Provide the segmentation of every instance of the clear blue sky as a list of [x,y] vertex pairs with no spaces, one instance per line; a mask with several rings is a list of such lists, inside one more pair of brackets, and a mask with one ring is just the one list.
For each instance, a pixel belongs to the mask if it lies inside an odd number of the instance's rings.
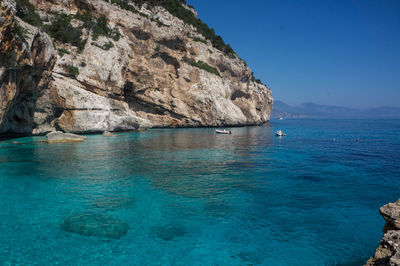
[[317,0],[313,1],[287,0],[268,1],[264,0],[186,0],[199,12],[199,17],[211,27],[244,59],[258,77],[271,88],[275,99],[284,101],[291,105],[303,102],[312,102],[362,108],[385,105],[400,106],[400,0]]

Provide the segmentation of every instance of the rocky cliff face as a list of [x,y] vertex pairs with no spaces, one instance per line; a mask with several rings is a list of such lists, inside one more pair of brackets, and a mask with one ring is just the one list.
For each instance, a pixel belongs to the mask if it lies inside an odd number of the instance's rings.
[[370,258],[365,265],[371,266],[384,265],[391,265],[393,266],[400,265],[400,199],[394,203],[390,203],[380,208],[380,214],[382,215],[386,222],[384,229],[383,228],[384,235],[376,251],[375,255]]
[[40,113],[45,113],[49,115],[55,109],[56,99],[51,99],[50,91],[52,70],[56,61],[56,57],[52,42],[48,35],[29,25],[21,22],[31,33],[28,38],[24,41],[15,36],[14,26],[17,19],[14,15],[15,3],[4,1],[1,3],[0,26],[0,101],[0,132],[9,131],[19,133],[29,133],[40,124],[44,124],[44,121],[40,121]]
[[[136,5],[125,1],[77,0],[41,0],[35,1],[19,0],[18,5],[12,0],[3,0],[1,4],[0,39],[0,133],[11,132],[30,134],[43,134],[50,131],[59,130],[78,133],[137,129],[141,127],[169,127],[247,125],[261,124],[269,120],[273,102],[270,89],[255,80],[246,64],[234,54],[229,54],[217,48],[191,25],[174,16],[161,6]],[[185,5],[187,9],[197,15],[193,9]]]

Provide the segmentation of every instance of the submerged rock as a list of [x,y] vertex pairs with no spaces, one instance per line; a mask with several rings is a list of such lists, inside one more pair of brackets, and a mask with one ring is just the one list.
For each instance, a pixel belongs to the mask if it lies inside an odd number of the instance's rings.
[[127,234],[129,228],[128,224],[120,220],[109,215],[105,215],[100,213],[85,213],[81,214],[75,215],[64,220],[64,221],[61,225],[61,229],[65,231],[82,235],[88,236],[92,236],[104,238],[109,238],[118,239]]
[[70,133],[64,133],[60,131],[54,131],[56,132],[51,132],[46,135],[47,140],[47,143],[56,143],[75,142],[81,142],[87,139],[87,137],[74,134]]
[[161,239],[165,241],[170,241],[178,237],[180,237],[186,234],[186,231],[184,227],[175,225],[167,225],[165,226],[157,226],[152,228],[152,233],[155,234],[156,237]]
[[375,254],[367,261],[366,265],[400,265],[400,199],[393,203],[387,204],[380,208],[380,213],[386,221],[384,229],[384,235],[377,249]]
[[218,200],[207,201],[204,207],[205,211],[210,215],[216,217],[223,217],[229,215],[233,211],[231,206],[227,204],[222,201]]
[[257,265],[261,264],[260,260],[257,258],[257,254],[250,252],[244,251],[239,253],[234,257],[238,257],[243,264],[248,265]]

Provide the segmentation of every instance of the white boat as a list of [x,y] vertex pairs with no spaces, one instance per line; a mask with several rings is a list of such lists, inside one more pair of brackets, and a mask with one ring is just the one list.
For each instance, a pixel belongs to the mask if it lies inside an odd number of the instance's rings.
[[283,120],[283,117],[280,117],[279,120]]
[[279,130],[275,132],[276,137],[277,136],[281,136],[279,137],[283,136],[286,136],[286,134],[281,130]]
[[229,130],[230,131],[223,129],[225,130],[218,130],[218,129],[214,131],[218,134],[231,134],[233,133]]

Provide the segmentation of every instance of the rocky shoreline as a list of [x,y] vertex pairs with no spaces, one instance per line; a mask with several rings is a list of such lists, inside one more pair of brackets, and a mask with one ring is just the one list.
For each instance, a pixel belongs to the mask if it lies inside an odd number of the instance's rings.
[[[233,50],[226,52],[227,46],[219,36],[215,36],[225,49],[219,47],[198,29],[175,16],[161,6],[138,5],[133,2],[125,6],[113,1],[91,0],[19,0],[2,0],[1,4],[0,47],[0,134],[44,135],[53,131],[83,134],[108,131],[126,131],[157,127],[204,127],[258,125],[269,121],[273,101],[270,89],[256,79],[247,65]],[[192,21],[197,19],[197,13],[189,7],[188,15]]]
[[385,219],[386,223],[383,230],[384,235],[379,244],[374,255],[369,259],[365,265],[369,266],[388,265],[395,266],[400,265],[400,198],[394,203],[390,203],[385,205],[381,207],[379,211],[383,218]]

